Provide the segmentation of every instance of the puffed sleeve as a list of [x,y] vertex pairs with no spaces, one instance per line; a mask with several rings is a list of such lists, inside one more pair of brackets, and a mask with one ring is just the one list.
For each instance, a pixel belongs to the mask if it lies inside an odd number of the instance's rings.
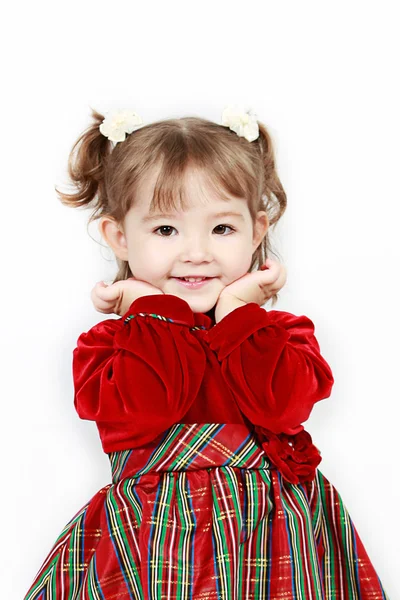
[[161,432],[180,420],[195,399],[202,381],[206,363],[204,348],[191,330],[194,320],[190,306],[184,300],[169,294],[142,296],[134,301],[127,312],[121,318],[104,320],[80,335],[73,353],[74,405],[80,418],[96,421],[105,452],[143,445],[152,440]]
[[282,311],[264,309],[256,303],[249,303],[232,310],[209,330],[206,337],[210,347],[217,355],[223,377],[233,394],[239,407],[252,423],[268,429],[276,433],[285,433],[293,435],[304,429],[301,423],[307,420],[315,403],[330,396],[334,380],[330,367],[320,353],[320,348],[315,336],[313,322],[304,315],[298,316]]

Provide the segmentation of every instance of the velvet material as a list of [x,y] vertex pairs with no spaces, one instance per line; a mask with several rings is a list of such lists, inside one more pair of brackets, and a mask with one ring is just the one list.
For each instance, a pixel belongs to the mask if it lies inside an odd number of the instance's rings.
[[[254,303],[236,308],[215,325],[211,313],[193,313],[187,301],[169,293],[137,298],[121,318],[104,320],[80,335],[73,353],[74,405],[80,418],[96,421],[104,453],[143,446],[175,423],[222,423],[253,424],[277,433],[296,434],[305,428],[300,424],[307,420],[314,404],[330,395],[334,380],[329,366],[322,356],[314,332],[314,325],[309,318],[275,310],[267,310]],[[175,322],[157,318],[149,314],[162,316]]]
[[330,367],[320,353],[320,348],[315,336],[313,323],[307,316],[297,316],[284,311],[266,310],[255,303],[250,303],[236,309],[228,314],[207,333],[207,338],[210,348],[215,351],[221,364],[221,370],[224,380],[232,392],[238,405],[253,424],[262,426],[276,433],[296,434],[304,429],[300,424],[308,419],[314,404],[330,395],[334,380]]

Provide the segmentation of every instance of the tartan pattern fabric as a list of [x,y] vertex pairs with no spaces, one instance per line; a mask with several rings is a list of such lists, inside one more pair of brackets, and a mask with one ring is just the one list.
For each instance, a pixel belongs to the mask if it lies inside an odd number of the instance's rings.
[[97,492],[64,527],[38,572],[23,600],[218,600],[270,599],[279,600],[369,600],[388,599],[339,493],[318,468],[314,480],[299,484],[287,482],[269,460],[255,434],[244,425],[230,424],[175,424],[151,443],[139,448],[108,453],[113,481]]

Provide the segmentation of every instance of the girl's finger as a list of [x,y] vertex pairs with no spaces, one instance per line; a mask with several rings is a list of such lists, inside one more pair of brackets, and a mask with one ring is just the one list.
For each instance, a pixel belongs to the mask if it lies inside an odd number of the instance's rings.
[[110,284],[105,281],[102,281],[104,280],[98,282],[94,285],[105,288],[107,287],[111,287]]
[[264,264],[261,268],[264,275],[263,276],[263,280],[266,276],[270,283],[272,283],[277,279],[278,279],[280,271],[280,266],[276,264],[273,263],[269,266]]
[[266,258],[265,263],[260,267],[260,271],[261,270],[271,269],[274,265],[275,263],[276,262],[269,258]]
[[112,302],[113,304],[117,300],[119,295],[117,290],[112,288],[111,286],[107,287],[102,287],[96,283],[96,286],[92,289],[91,294],[92,301],[95,303],[98,302],[102,303],[106,302],[108,303]]
[[120,296],[119,295],[118,291],[109,287],[98,287],[94,293],[99,297],[104,300],[111,300],[116,299]]

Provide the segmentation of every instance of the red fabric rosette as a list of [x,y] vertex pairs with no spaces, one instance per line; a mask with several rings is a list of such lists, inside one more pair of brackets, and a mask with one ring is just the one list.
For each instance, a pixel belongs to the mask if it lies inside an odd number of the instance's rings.
[[310,435],[307,431],[303,430],[296,434],[292,435],[282,433],[276,434],[271,431],[260,426],[255,426],[254,430],[261,442],[263,448],[268,458],[281,473],[284,478],[291,483],[297,484],[312,480],[316,474],[316,469],[322,458],[319,449],[312,443],[312,439]]

